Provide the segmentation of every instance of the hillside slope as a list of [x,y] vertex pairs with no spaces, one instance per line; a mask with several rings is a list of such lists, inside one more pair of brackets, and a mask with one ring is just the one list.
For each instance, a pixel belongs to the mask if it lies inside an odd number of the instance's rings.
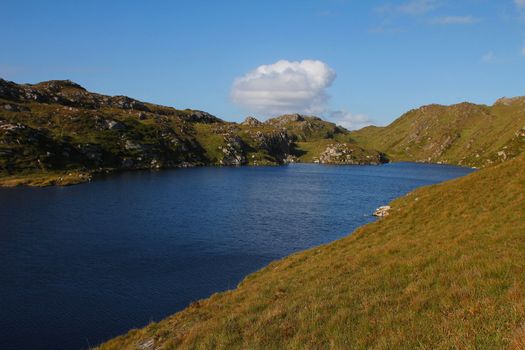
[[[143,102],[124,96],[107,96],[93,93],[70,81],[50,81],[37,84],[18,84],[0,79],[0,184],[65,184],[90,180],[92,173],[128,169],[150,169],[207,165],[237,166],[242,165],[271,165],[317,157],[331,144],[340,139],[345,143],[344,149],[332,157],[324,157],[324,162],[356,164],[376,164],[386,161],[379,152],[362,148],[352,143],[347,130],[316,118],[294,115],[291,119],[285,116],[262,123],[251,117],[241,124],[224,121],[208,113],[195,110],[182,110]],[[296,145],[299,140],[317,145],[303,150]],[[324,149],[319,149],[318,143],[323,145]]]
[[352,133],[352,137],[365,147],[370,147],[386,153],[392,160],[399,160],[446,163],[480,167],[500,162],[513,157],[525,150],[525,97],[517,97],[512,99],[504,98],[499,100],[492,106],[488,106],[465,103],[450,106],[432,105],[422,107],[408,112],[386,127],[367,127]]
[[391,214],[385,218],[356,230],[352,235],[327,245],[296,254],[276,262],[249,276],[234,290],[213,295],[164,320],[105,343],[99,349],[248,349],[318,349],[323,348],[346,349],[505,349],[523,349],[525,344],[525,154],[514,159],[449,182],[419,189],[393,202]]

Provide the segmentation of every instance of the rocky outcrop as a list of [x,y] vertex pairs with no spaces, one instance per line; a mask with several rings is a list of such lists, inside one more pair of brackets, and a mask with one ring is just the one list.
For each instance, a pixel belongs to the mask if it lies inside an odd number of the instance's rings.
[[45,130],[36,129],[22,123],[11,123],[0,119],[0,174],[4,173],[11,174],[19,172],[31,172],[44,171],[64,167],[65,164],[76,164],[87,163],[91,163],[91,160],[81,153],[74,147],[68,143],[56,140]]
[[261,122],[257,119],[255,117],[249,116],[241,123],[241,125],[246,126],[253,127],[262,125],[262,122]]
[[355,165],[371,164],[374,165],[389,162],[384,155],[378,152],[368,151],[357,146],[346,143],[335,143],[327,146],[324,152],[322,152],[316,162],[323,164]]
[[380,217],[385,217],[389,215],[389,211],[391,210],[391,207],[387,205],[385,206],[381,206],[374,211],[373,216]]
[[219,148],[222,152],[224,154],[222,159],[220,160],[220,164],[224,166],[238,166],[243,165],[247,163],[245,151],[244,150],[246,147],[244,143],[240,137],[236,136],[225,137],[225,146],[219,146]]
[[274,125],[281,127],[282,127],[290,123],[298,122],[302,122],[305,121],[305,117],[299,114],[286,114],[288,115],[283,115],[278,117],[272,118],[266,121],[267,124]]
[[305,142],[321,139],[332,139],[337,135],[348,135],[349,131],[330,122],[326,121],[314,116],[309,116],[297,114],[289,114],[267,120],[264,125],[269,125],[277,128],[284,129],[294,141]]
[[190,112],[185,116],[182,117],[187,121],[201,123],[217,123],[222,122],[222,120],[211,114],[203,111],[195,110],[187,110]]
[[268,152],[270,154],[277,158],[279,162],[283,162],[286,157],[292,153],[292,145],[293,143],[286,132],[282,131],[264,132],[258,131],[251,135],[256,143],[257,147]]
[[514,104],[518,104],[525,105],[525,96],[517,96],[519,97],[514,97],[510,98],[506,97],[503,97],[497,100],[494,105],[500,105],[509,106]]
[[125,130],[126,128],[126,126],[122,123],[118,121],[112,120],[107,120],[106,123],[107,129],[112,130]]

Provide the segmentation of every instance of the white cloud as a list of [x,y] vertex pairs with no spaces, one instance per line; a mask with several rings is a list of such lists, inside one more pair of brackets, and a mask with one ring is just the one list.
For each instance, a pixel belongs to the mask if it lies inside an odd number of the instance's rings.
[[514,2],[517,8],[521,10],[525,10],[525,0],[514,0]]
[[496,58],[496,56],[493,51],[489,51],[483,55],[482,58],[482,62],[487,63],[491,63],[495,62]]
[[480,21],[478,18],[468,15],[469,16],[449,16],[434,18],[431,22],[431,23],[444,25],[465,24],[472,24],[476,23]]
[[326,110],[326,104],[328,97],[326,90],[332,83],[337,75],[326,63],[316,60],[291,61],[281,60],[275,63],[260,66],[234,81],[231,92],[233,102],[244,107],[251,112],[259,113],[265,116],[271,116],[288,113],[320,114]]
[[524,45],[521,49],[521,51],[520,51],[522,56],[525,56],[525,47]]
[[351,130],[359,129],[372,124],[374,122],[370,118],[365,115],[361,114],[353,114],[349,112],[344,110],[334,111],[330,113],[329,118],[332,122],[345,128]]

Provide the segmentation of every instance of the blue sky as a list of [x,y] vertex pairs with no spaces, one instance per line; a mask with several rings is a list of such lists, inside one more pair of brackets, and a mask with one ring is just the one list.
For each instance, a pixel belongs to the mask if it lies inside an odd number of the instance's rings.
[[72,79],[92,91],[115,95],[126,95],[146,101],[182,108],[202,109],[227,120],[239,121],[251,113],[261,118],[294,108],[299,112],[314,112],[353,129],[371,122],[380,125],[387,124],[409,109],[430,103],[449,104],[464,101],[491,104],[499,97],[525,95],[525,0],[402,0],[398,1],[326,0],[278,1],[269,0],[205,1],[43,1],[3,0],[0,30],[4,34],[0,51],[0,77],[18,82],[31,83],[53,79]]

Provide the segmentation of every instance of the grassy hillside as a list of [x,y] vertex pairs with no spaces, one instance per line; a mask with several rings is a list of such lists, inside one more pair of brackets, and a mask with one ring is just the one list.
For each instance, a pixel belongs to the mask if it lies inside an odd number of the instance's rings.
[[525,342],[525,154],[512,160],[481,170],[468,176],[441,184],[419,189],[391,203],[391,214],[385,218],[356,230],[352,235],[327,245],[296,254],[276,262],[249,276],[234,290],[214,295],[208,299],[195,302],[186,309],[166,319],[107,342],[100,349],[281,349],[394,349],[524,349]]
[[[297,147],[296,142],[349,141],[349,131],[315,117],[285,116],[262,123],[252,118],[241,124],[226,122],[208,113],[195,110],[182,110],[143,102],[124,96],[107,96],[93,93],[70,81],[50,81],[37,84],[18,84],[0,79],[0,185],[27,184],[31,185],[68,184],[90,180],[93,173],[117,170],[170,168],[206,165],[236,166],[241,165],[274,165],[292,161],[303,161],[320,155],[323,151],[315,147],[304,150]],[[377,152],[361,148],[359,152],[353,152],[349,159],[354,163],[378,163],[384,161]],[[313,157],[311,150],[317,152]]]
[[525,150],[525,96],[509,99],[500,99],[492,106],[477,105],[468,103],[463,103],[451,106],[429,105],[410,111],[386,127],[368,127],[352,133],[351,136],[364,146],[373,148],[385,152],[392,160],[400,160],[448,163],[480,167],[500,162],[513,157]]

